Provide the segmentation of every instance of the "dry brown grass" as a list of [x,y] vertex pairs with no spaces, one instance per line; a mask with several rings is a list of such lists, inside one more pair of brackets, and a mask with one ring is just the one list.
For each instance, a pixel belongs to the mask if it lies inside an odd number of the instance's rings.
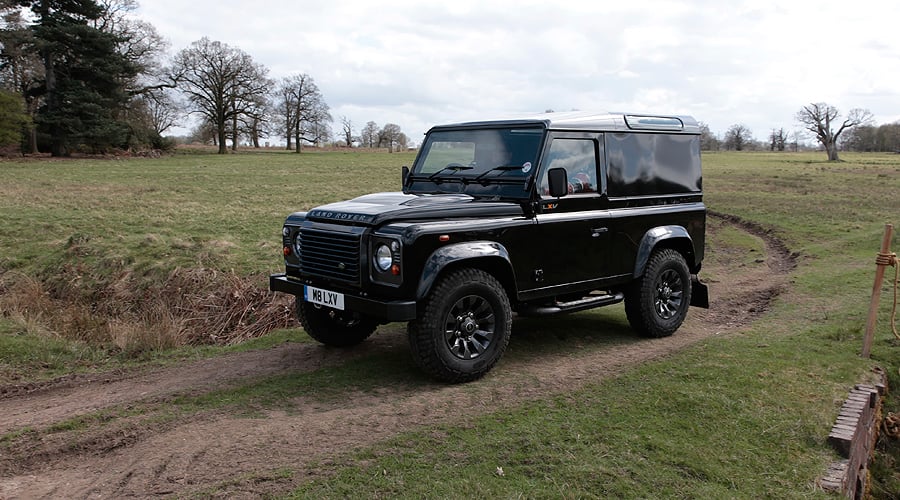
[[242,277],[235,274],[199,268],[174,270],[159,284],[147,284],[126,271],[104,283],[92,282],[90,277],[67,281],[51,280],[47,282],[16,273],[0,274],[0,312],[19,325],[23,331],[46,336],[56,336],[117,349],[127,353],[137,353],[186,345],[209,344],[232,344],[263,335],[272,330],[294,325],[290,298],[273,293],[259,286],[266,281],[264,276]]

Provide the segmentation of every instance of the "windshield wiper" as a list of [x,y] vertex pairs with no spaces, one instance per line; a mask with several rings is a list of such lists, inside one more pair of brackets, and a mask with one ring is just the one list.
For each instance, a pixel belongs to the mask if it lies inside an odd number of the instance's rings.
[[457,164],[448,164],[448,165],[433,173],[428,176],[428,180],[433,180],[437,177],[442,173],[449,170],[456,172],[464,170],[470,170],[474,168],[474,167]]
[[520,170],[524,167],[521,165],[501,165],[492,168],[480,174],[472,180],[477,182],[489,174],[496,171],[509,171]]

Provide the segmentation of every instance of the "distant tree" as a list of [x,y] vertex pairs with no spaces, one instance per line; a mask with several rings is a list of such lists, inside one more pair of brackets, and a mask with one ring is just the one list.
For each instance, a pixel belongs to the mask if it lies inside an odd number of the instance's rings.
[[302,143],[318,143],[322,141],[325,134],[330,136],[330,129],[327,134],[322,129],[323,125],[332,121],[328,106],[312,77],[307,74],[298,74],[282,79],[276,91],[276,111],[281,129],[287,143],[287,149],[291,151],[293,139],[293,148],[297,153],[301,152]]
[[318,147],[332,140],[332,129],[331,125],[333,121],[329,106],[319,95],[312,103],[311,107],[306,113],[301,116],[301,129],[303,133],[302,139],[306,142],[310,143]]
[[379,146],[379,134],[380,130],[377,124],[373,121],[367,122],[360,135],[362,146],[369,148],[374,148]]
[[879,151],[900,152],[900,122],[893,122],[895,123],[886,124],[879,126],[877,134],[878,140]]
[[700,133],[700,146],[702,151],[714,151],[719,149],[719,140],[710,130],[708,125],[702,122],[699,123]]
[[138,102],[142,102],[148,113],[150,118],[150,124],[154,132],[160,136],[172,127],[176,126],[182,117],[182,113],[180,105],[174,96],[171,91],[156,91],[158,92],[147,93],[138,97]]
[[862,152],[878,150],[878,128],[871,125],[861,125],[848,130],[842,137],[840,143],[841,149]]
[[791,141],[789,145],[792,151],[798,152],[801,146],[806,139],[806,133],[802,130],[794,130],[791,134]]
[[848,150],[866,152],[874,151],[883,152],[900,152],[900,122],[877,126],[869,125],[861,125],[853,128],[845,133],[841,142],[841,149]]
[[0,91],[0,147],[17,146],[21,144],[22,134],[23,127],[27,125],[30,121],[30,117],[26,112],[24,103],[21,97],[16,93],[5,91]]
[[405,135],[403,135],[400,126],[392,123],[384,124],[379,134],[379,146],[388,148],[389,153],[392,153],[399,145],[401,141],[401,135],[405,141]]
[[286,150],[289,151],[293,150],[293,143],[294,117],[296,110],[294,89],[289,78],[283,78],[280,82],[274,93],[273,112],[276,122],[275,127],[286,141]]
[[345,143],[347,147],[352,147],[353,137],[353,128],[351,120],[345,116],[341,116],[342,133]]
[[787,135],[782,127],[779,129],[772,129],[769,138],[769,147],[770,151],[784,151],[786,147],[787,143]]
[[122,84],[128,96],[125,115],[129,128],[129,146],[134,147],[151,147],[155,149],[172,145],[171,140],[163,144],[162,133],[173,126],[183,113],[172,92],[178,83],[170,78],[162,64],[168,45],[152,24],[134,18],[132,14],[138,7],[137,0],[96,0],[101,9],[101,15],[90,24],[94,27],[115,37],[117,52],[138,70],[136,74],[122,80]]
[[3,14],[3,27],[0,31],[0,84],[4,89],[20,95],[29,119],[24,129],[25,141],[25,152],[33,154],[38,152],[37,133],[35,122],[39,108],[43,105],[44,85],[44,67],[33,31],[25,24],[22,10],[11,10]]
[[217,130],[215,125],[207,121],[203,121],[192,129],[188,137],[188,142],[191,143],[210,144],[217,145],[218,130]]
[[161,63],[168,47],[167,43],[152,24],[129,16],[138,8],[137,0],[96,0],[101,9],[101,15],[91,22],[92,26],[113,36],[116,41],[116,51],[138,70],[136,74],[122,82],[130,97],[166,89],[174,88],[176,83],[169,79]]
[[232,147],[238,143],[239,137],[246,137],[251,145],[255,148],[261,148],[260,142],[261,138],[266,137],[269,132],[269,128],[271,111],[270,104],[264,95],[259,95],[247,103],[242,113],[236,114],[232,121],[232,125],[230,129],[233,138],[232,143]]
[[217,131],[218,153],[227,154],[226,141],[227,133],[231,132],[233,146],[237,144],[239,120],[257,113],[259,99],[265,96],[272,82],[267,78],[268,69],[255,63],[249,55],[239,49],[204,37],[176,54],[171,70],[171,79],[179,82],[179,88],[186,96],[193,112],[199,114],[205,121],[214,125]]
[[829,161],[839,161],[838,150],[838,142],[842,133],[857,126],[867,124],[872,120],[872,114],[868,110],[857,108],[851,110],[846,118],[837,125],[841,113],[833,106],[820,102],[803,106],[797,113],[795,118],[800,123],[804,125],[806,129],[813,133],[815,138],[825,149]]
[[34,46],[43,64],[42,84],[39,89],[41,105],[37,112],[36,125],[49,136],[51,155],[58,156],[68,154],[73,146],[83,144],[96,151],[121,144],[127,134],[127,127],[118,119],[128,101],[128,93],[123,82],[131,81],[140,69],[120,53],[118,36],[95,27],[95,23],[104,13],[103,8],[93,0],[13,0],[2,4],[6,10],[20,7],[30,9],[29,26],[34,38]]
[[753,143],[753,135],[749,128],[742,124],[734,124],[726,131],[724,139],[724,145],[726,149],[731,150],[741,151],[748,148]]

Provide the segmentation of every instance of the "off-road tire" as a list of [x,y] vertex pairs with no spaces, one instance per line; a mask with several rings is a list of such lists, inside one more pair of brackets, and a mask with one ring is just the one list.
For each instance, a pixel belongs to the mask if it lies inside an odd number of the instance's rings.
[[683,256],[674,249],[660,249],[651,255],[643,275],[632,283],[625,297],[625,307],[627,318],[633,329],[643,336],[656,338],[670,336],[681,326],[687,314],[691,299],[691,289],[690,272]]
[[425,300],[418,319],[408,323],[409,342],[413,358],[417,365],[429,375],[441,381],[453,383],[468,382],[482,377],[499,361],[506,349],[510,337],[512,318],[510,303],[504,288],[496,278],[482,270],[465,268],[451,272],[439,280]]
[[298,297],[296,301],[296,310],[298,319],[304,329],[310,337],[323,344],[336,347],[348,347],[356,345],[364,341],[375,331],[377,324],[374,320],[355,313],[351,313],[313,304],[305,301]]

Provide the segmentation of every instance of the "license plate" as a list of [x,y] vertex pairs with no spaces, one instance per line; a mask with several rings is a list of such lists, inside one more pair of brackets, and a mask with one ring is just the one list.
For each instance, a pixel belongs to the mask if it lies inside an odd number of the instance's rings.
[[304,299],[305,301],[321,305],[340,310],[344,310],[344,294],[317,288],[310,286],[304,286]]

